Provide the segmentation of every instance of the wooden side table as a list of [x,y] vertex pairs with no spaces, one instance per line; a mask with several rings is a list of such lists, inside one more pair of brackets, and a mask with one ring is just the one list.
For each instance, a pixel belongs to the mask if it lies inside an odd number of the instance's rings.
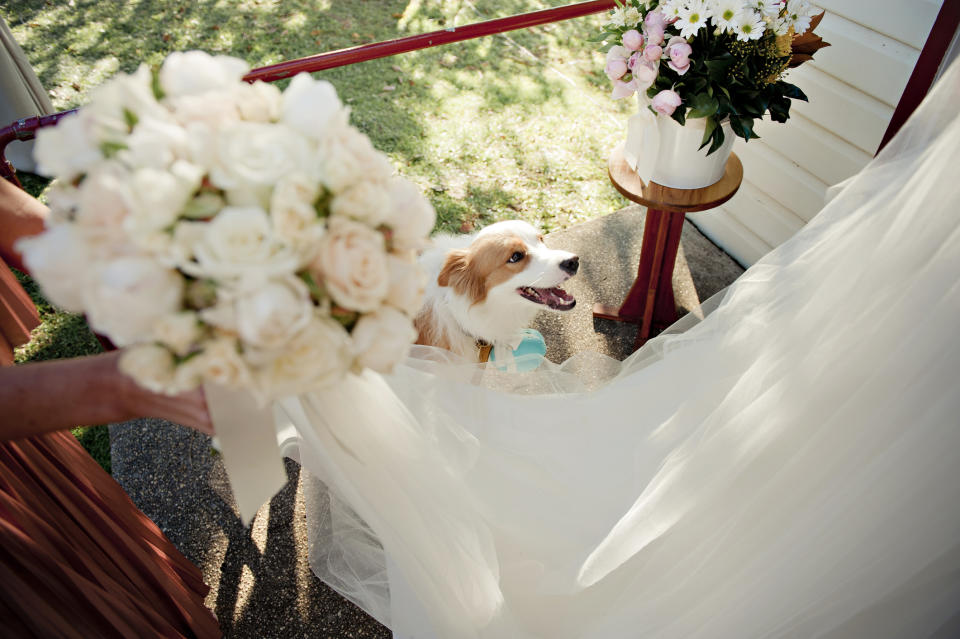
[[742,181],[743,171],[741,160],[732,152],[721,180],[710,186],[698,189],[680,189],[663,186],[652,182],[645,184],[627,163],[623,153],[623,146],[618,146],[611,155],[608,164],[609,177],[615,188],[628,199],[647,207],[637,278],[619,308],[599,303],[594,305],[593,313],[595,318],[636,323],[640,324],[634,346],[635,351],[650,337],[653,325],[662,330],[677,320],[672,281],[672,276],[686,213],[711,209],[729,200],[737,191]]

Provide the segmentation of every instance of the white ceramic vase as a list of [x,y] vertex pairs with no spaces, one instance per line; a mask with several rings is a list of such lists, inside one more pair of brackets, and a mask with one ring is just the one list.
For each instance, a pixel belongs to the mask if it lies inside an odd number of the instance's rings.
[[699,151],[706,124],[706,118],[688,118],[685,125],[681,125],[670,117],[659,115],[657,119],[659,134],[659,148],[651,179],[651,181],[664,186],[682,189],[696,189],[712,185],[722,178],[735,138],[728,121],[723,123],[724,141],[720,148],[711,154],[707,155],[708,146]]

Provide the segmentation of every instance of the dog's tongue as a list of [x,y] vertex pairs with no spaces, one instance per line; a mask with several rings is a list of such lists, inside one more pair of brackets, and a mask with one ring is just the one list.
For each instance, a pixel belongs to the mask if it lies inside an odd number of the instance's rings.
[[524,287],[518,291],[522,296],[537,303],[543,304],[552,309],[563,311],[572,309],[576,303],[575,299],[563,289],[557,287],[553,288],[544,288]]

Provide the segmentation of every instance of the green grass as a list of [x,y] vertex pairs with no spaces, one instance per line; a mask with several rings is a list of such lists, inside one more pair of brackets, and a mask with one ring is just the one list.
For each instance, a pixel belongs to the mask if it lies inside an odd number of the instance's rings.
[[[549,232],[602,215],[628,204],[610,185],[605,166],[609,150],[623,138],[625,122],[635,103],[611,101],[601,53],[586,38],[597,31],[602,16],[592,16],[332,69],[316,75],[332,82],[352,111],[352,119],[408,178],[420,185],[438,211],[438,230],[462,232],[502,219],[525,219]],[[241,57],[256,67],[322,52],[566,4],[571,0],[238,0],[142,0],[126,2],[17,0],[0,2],[0,15],[7,21],[58,110],[84,104],[91,89],[118,71],[133,71],[140,63],[159,64],[170,51],[198,49]],[[40,331],[83,343],[79,322],[51,314]],[[64,346],[41,347],[24,355],[27,360],[72,351]]]

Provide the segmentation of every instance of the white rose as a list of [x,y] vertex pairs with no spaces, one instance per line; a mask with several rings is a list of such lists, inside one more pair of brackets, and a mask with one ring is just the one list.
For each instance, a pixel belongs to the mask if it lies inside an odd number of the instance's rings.
[[389,282],[384,238],[382,234],[360,223],[344,218],[332,218],[318,256],[311,265],[311,272],[323,280],[327,290],[337,304],[353,311],[368,312],[377,309],[387,294]]
[[393,204],[389,198],[387,182],[375,182],[364,180],[343,191],[332,200],[330,207],[331,213],[352,218],[362,222],[372,227],[376,227],[386,221],[389,217],[389,209]]
[[229,122],[240,121],[240,113],[237,95],[232,92],[225,92],[221,91],[202,95],[187,95],[171,98],[165,100],[176,122],[188,129],[192,123],[205,126],[214,131]]
[[204,343],[203,352],[185,363],[191,364],[190,372],[198,371],[204,381],[215,383],[223,386],[235,388],[249,384],[252,379],[251,371],[240,354],[237,341],[229,337],[221,336]]
[[383,307],[377,312],[362,316],[351,333],[354,349],[357,356],[356,363],[360,366],[384,373],[390,373],[398,362],[402,360],[417,337],[417,332],[413,327],[411,319],[396,309],[389,307]]
[[272,280],[248,294],[242,295],[235,301],[236,326],[239,334],[244,343],[262,349],[276,349],[284,347],[287,342],[308,324],[314,314],[314,307],[309,297],[309,293],[304,283],[292,276],[281,280]]
[[168,228],[178,219],[187,203],[199,187],[203,177],[203,169],[179,159],[167,170],[159,170],[151,168],[142,168],[135,171],[132,176],[133,212],[125,221],[125,229],[134,236],[137,232],[154,231]]
[[165,265],[174,268],[180,268],[190,263],[194,259],[196,247],[202,242],[208,224],[203,222],[179,221],[175,226],[165,251],[155,257]]
[[[319,187],[316,182],[303,173],[294,173],[281,179],[273,190],[270,203],[270,214],[274,230],[278,237],[302,250],[317,245],[324,232],[324,226],[314,206],[319,194]],[[307,250],[304,254],[312,257],[313,251]]]
[[282,93],[275,85],[259,81],[249,84],[243,83],[237,87],[237,105],[241,116],[244,120],[259,122],[274,122],[280,118],[282,107]]
[[189,157],[190,143],[187,132],[183,127],[173,122],[164,121],[154,118],[145,118],[140,120],[130,135],[125,139],[126,149],[119,152],[118,157],[130,167],[148,167],[162,170],[166,169],[177,160]]
[[155,340],[161,343],[180,356],[185,356],[200,338],[202,334],[199,318],[196,313],[189,311],[184,311],[160,317],[153,327],[153,336]]
[[379,182],[387,180],[394,172],[394,168],[384,154],[377,151],[367,137],[344,122],[343,127],[338,127],[319,143],[317,159],[317,170],[320,179],[329,190],[338,194],[361,180]]
[[258,275],[264,278],[293,271],[298,262],[295,256],[281,246],[272,235],[270,220],[265,211],[255,207],[226,207],[204,227],[203,240],[193,248],[200,268],[184,265],[185,270],[194,276],[235,277],[247,275]]
[[90,325],[93,329],[106,335],[119,347],[143,340],[149,336],[155,323],[163,316],[180,310],[184,286],[183,278],[175,271],[165,267],[152,259],[141,257],[120,257],[104,263],[98,268],[95,276],[87,281],[83,294],[84,305]]
[[46,298],[55,305],[63,309],[74,312],[84,311],[82,292],[83,274],[77,270],[89,265],[91,258],[89,249],[86,241],[77,228],[71,225],[57,225],[36,236],[23,238],[16,243],[15,247],[23,256],[24,262],[30,272],[39,283]]
[[229,189],[248,184],[261,185],[273,185],[283,176],[298,170],[309,161],[309,148],[307,142],[294,130],[281,124],[269,124],[239,121],[223,128],[216,136],[216,149],[217,157],[210,171],[211,182],[220,188]]
[[169,112],[157,102],[152,89],[152,73],[147,65],[143,64],[132,74],[118,74],[91,92],[89,102],[81,110],[91,123],[97,139],[126,142],[126,137],[132,127],[138,126],[140,121],[147,119],[166,120],[170,118]]
[[412,317],[416,315],[422,304],[426,282],[426,276],[423,270],[417,263],[391,255],[387,257],[390,280],[386,301],[390,305],[402,311]]
[[131,210],[133,195],[130,189],[130,173],[118,162],[107,161],[99,164],[90,171],[82,182],[77,192],[75,215],[74,221],[83,228],[86,237],[96,244],[109,243],[118,243],[124,241],[123,232],[123,224]]
[[95,138],[90,121],[82,112],[63,117],[55,126],[41,128],[36,132],[34,152],[38,173],[50,177],[59,177],[68,181],[86,172],[91,167],[103,159],[99,141]]
[[282,96],[282,117],[284,122],[296,131],[313,139],[321,138],[333,122],[337,114],[344,110],[333,85],[323,80],[314,80],[309,73],[300,73],[293,78]]
[[339,380],[351,366],[350,336],[341,325],[330,319],[314,316],[304,329],[280,350],[275,357],[268,360],[258,369],[257,384],[262,393],[271,398],[302,393]]
[[47,203],[50,213],[46,223],[50,226],[74,221],[76,214],[79,209],[80,189],[70,183],[63,180],[54,180],[47,192]]
[[400,250],[418,249],[423,247],[435,223],[436,215],[432,206],[422,194],[417,186],[405,179],[397,177],[390,181],[389,192],[389,199],[392,204],[390,211],[390,218],[385,222],[393,231],[392,237],[394,247]]
[[121,355],[118,365],[120,371],[134,380],[141,386],[152,392],[173,395],[188,389],[179,388],[175,376],[175,364],[173,356],[166,348],[153,344],[142,344],[125,349]]
[[249,65],[241,59],[227,56],[213,56],[201,51],[187,51],[185,52],[174,52],[167,56],[159,72],[159,83],[166,96],[173,97],[188,95],[198,95],[230,88],[238,83],[249,70]]

